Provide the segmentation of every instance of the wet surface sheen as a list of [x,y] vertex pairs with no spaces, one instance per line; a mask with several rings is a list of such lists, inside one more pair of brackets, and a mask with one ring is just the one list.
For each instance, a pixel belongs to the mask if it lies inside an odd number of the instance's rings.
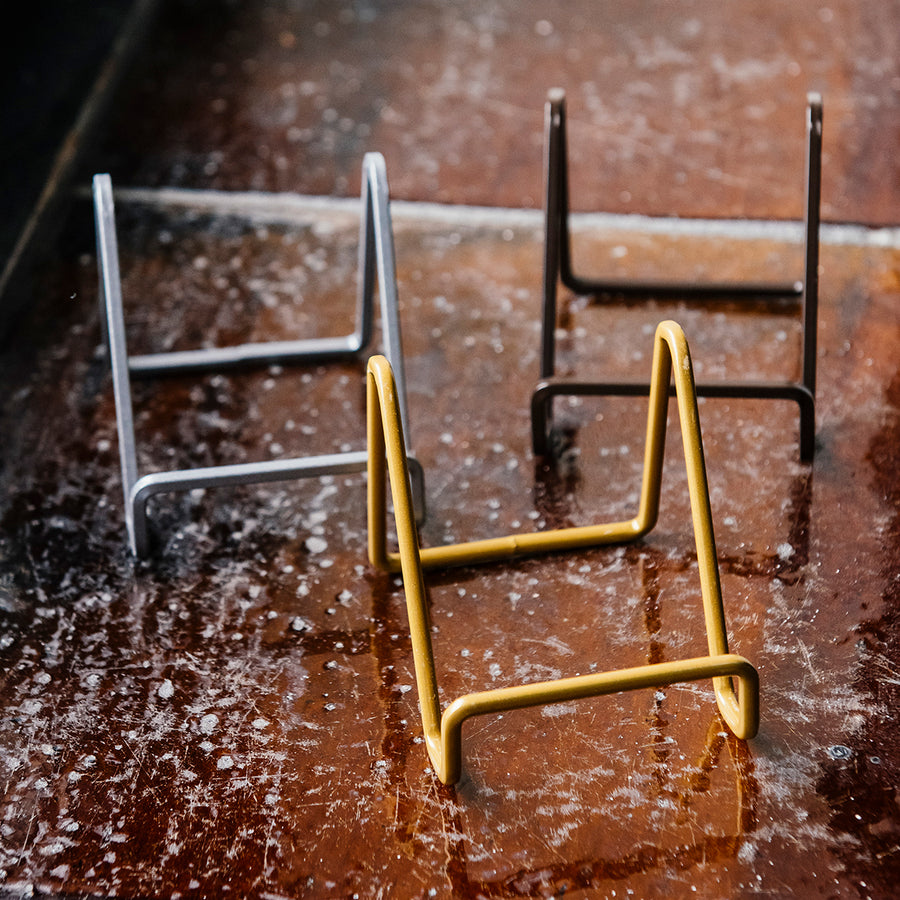
[[[110,383],[98,344],[91,258],[44,286],[49,303],[62,290],[76,294],[39,344],[41,355],[7,353],[3,537],[3,868],[8,882],[103,895],[216,895],[226,886],[246,896],[535,896],[589,889],[660,897],[664,892],[844,896],[886,896],[900,827],[893,789],[899,757],[894,730],[897,392],[894,252],[831,247],[825,253],[818,450],[813,467],[798,464],[796,412],[787,404],[706,400],[701,409],[731,646],[759,666],[763,702],[762,733],[748,744],[727,736],[706,683],[481,718],[465,726],[464,779],[455,787],[440,786],[428,766],[418,726],[416,693],[401,588],[366,564],[363,475],[157,498],[153,505],[154,557],[136,565],[126,555]],[[421,536],[426,544],[619,517],[633,508],[639,484],[644,422],[643,400],[586,401],[560,410],[570,445],[555,468],[535,463],[530,454],[527,402],[536,369],[539,233],[403,223],[396,230],[414,445],[425,466],[431,514]],[[430,586],[437,663],[444,702],[473,689],[699,655],[705,646],[681,453],[669,440],[660,524],[638,545],[433,575]],[[352,311],[354,267],[355,226],[348,218],[238,227],[232,215],[185,221],[183,213],[123,204],[121,235],[124,281],[134,345],[168,346],[170,335],[206,320],[210,339],[231,340],[246,319],[256,339],[337,328]],[[364,446],[362,369],[337,366],[167,379],[137,385],[140,463],[146,470]],[[609,357],[639,373],[648,366],[653,323],[666,316],[684,320],[699,370],[791,377],[798,340],[795,317],[658,305],[604,308],[576,303],[560,336],[567,366],[588,373]],[[586,236],[581,250],[597,261],[620,255],[628,234]],[[794,249],[741,244],[741,268],[778,255],[789,270]],[[702,264],[708,240],[675,241],[685,265]],[[642,275],[667,254],[670,241],[643,247]],[[747,345],[719,362],[724,345]]]
[[[477,718],[464,727],[463,779],[452,788],[436,781],[422,743],[402,586],[367,564],[364,475],[157,497],[151,507],[154,555],[136,564],[126,549],[111,377],[100,343],[90,209],[77,202],[13,342],[0,353],[2,424],[0,516],[0,895],[83,897],[822,897],[892,897],[900,872],[900,742],[897,737],[900,432],[900,250],[852,235],[822,246],[816,461],[798,463],[796,409],[789,403],[706,399],[700,409],[731,649],[760,670],[763,724],[756,740],[734,740],[718,716],[708,682]],[[587,103],[597,83],[626,110],[678,71],[702,79],[697,115],[712,128],[730,87],[743,96],[755,79],[792,87],[791,59],[778,50],[800,26],[788,15],[764,60],[712,40],[724,26],[705,3],[654,38],[646,16],[594,33],[527,3],[517,19],[505,3],[457,17],[423,3],[420,18],[372,5],[236,4],[209,21],[207,3],[171,6],[136,73],[102,151],[115,183],[353,194],[363,151],[384,148],[391,182],[405,198],[518,206],[540,203],[540,103],[559,69],[536,51],[528,101],[514,95],[516,49],[570,38],[570,98]],[[530,454],[529,398],[538,374],[541,234],[528,217],[431,209],[429,219],[408,211],[394,220],[413,444],[425,470],[429,509],[424,545],[621,518],[634,512],[640,481],[646,408],[643,399],[559,400],[560,456],[552,466]],[[672,405],[659,525],[642,543],[430,575],[427,582],[442,703],[469,691],[700,655],[706,651],[687,489]],[[343,209],[269,214],[192,199],[153,203],[119,195],[119,236],[131,352],[344,333],[354,312],[357,220]],[[330,366],[286,367],[134,382],[141,471],[360,449],[365,446],[363,362]],[[562,293],[558,337],[560,372],[580,377],[645,377],[658,320],[682,322],[701,378],[796,379],[800,361],[797,309],[675,303],[594,304]],[[784,280],[801,271],[800,247],[778,240],[586,229],[577,233],[578,268],[617,276]],[[802,120],[792,129],[812,76],[795,95],[796,110],[760,99],[756,115],[778,163],[763,198],[750,191],[744,156],[713,143],[700,171],[715,188],[698,192],[642,167],[643,185],[670,185],[634,210],[649,213],[789,215],[800,209]],[[868,4],[815,10],[800,63],[834,89],[856,79],[831,134],[846,134],[873,83],[891,84],[882,53],[895,31],[873,28]],[[849,141],[834,141],[825,190],[833,217],[896,222],[888,191],[873,206]],[[472,85],[491,85],[484,104],[486,168],[475,176],[452,160],[476,142],[454,130],[477,105]],[[418,63],[367,63],[373,31],[393,34]],[[812,52],[825,31],[838,27],[857,52],[842,69]],[[633,211],[618,165],[599,175],[601,196],[621,176],[601,208]],[[491,97],[528,107],[525,125]],[[739,182],[711,176],[736,158]],[[427,39],[449,56],[438,70]],[[374,85],[346,60],[382,75]],[[616,111],[594,100],[603,123]],[[596,172],[582,156],[578,178]]]

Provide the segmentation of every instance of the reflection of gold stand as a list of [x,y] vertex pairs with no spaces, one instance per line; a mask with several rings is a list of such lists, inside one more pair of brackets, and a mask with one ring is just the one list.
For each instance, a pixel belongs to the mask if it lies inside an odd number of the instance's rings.
[[[419,548],[398,397],[390,365],[384,357],[371,358],[367,370],[368,487],[369,559],[378,569],[403,573],[423,727],[428,753],[441,782],[455,783],[461,776],[461,734],[463,722],[473,716],[712,677],[720,713],[738,738],[752,738],[758,730],[758,674],[748,659],[729,653],[719,579],[699,421],[689,349],[681,327],[672,321],[659,324],[655,335],[643,480],[639,510],[636,518],[622,522],[482,540],[436,548]],[[637,539],[649,532],[657,522],[670,382],[672,375],[679,409],[709,651],[708,656],[481,692],[459,697],[441,715],[428,618],[423,571],[429,568],[472,564],[558,550],[584,548]],[[387,552],[385,454],[394,502],[399,553]],[[730,679],[738,678],[738,693]]]
[[614,857],[595,857],[567,858],[528,868],[519,868],[511,874],[490,880],[470,876],[468,870],[464,818],[461,808],[465,803],[456,790],[444,788],[444,815],[462,839],[452,842],[448,850],[453,864],[447,867],[454,896],[515,897],[524,895],[523,886],[541,885],[542,895],[555,897],[576,890],[601,892],[607,896],[609,882],[620,882],[632,876],[669,871],[685,872],[734,859],[758,825],[759,790],[747,744],[723,733],[719,716],[714,715],[708,729],[702,753],[696,765],[701,772],[697,780],[680,793],[676,802],[682,811],[686,810],[698,796],[708,792],[702,776],[712,771],[726,746],[735,768],[737,799],[736,831],[720,835],[710,828],[691,829],[691,841],[666,847],[661,843],[640,843],[624,854]]

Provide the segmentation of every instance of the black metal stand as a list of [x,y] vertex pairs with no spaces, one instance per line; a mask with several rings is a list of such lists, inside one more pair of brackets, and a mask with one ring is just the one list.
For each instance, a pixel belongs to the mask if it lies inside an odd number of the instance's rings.
[[649,385],[637,382],[585,382],[555,378],[555,334],[557,287],[558,281],[577,294],[601,296],[607,301],[634,297],[750,300],[755,302],[796,297],[801,305],[802,345],[802,374],[800,382],[735,382],[697,383],[697,395],[709,397],[787,400],[798,403],[800,418],[800,459],[810,463],[815,453],[815,415],[814,406],[816,373],[819,237],[821,182],[822,102],[820,95],[808,94],[804,259],[804,279],[790,284],[743,283],[633,282],[588,279],[573,273],[569,213],[568,172],[564,91],[556,89],[549,91],[546,109],[546,156],[545,235],[541,353],[541,380],[532,395],[532,449],[537,456],[549,456],[554,397],[561,396],[648,396]]

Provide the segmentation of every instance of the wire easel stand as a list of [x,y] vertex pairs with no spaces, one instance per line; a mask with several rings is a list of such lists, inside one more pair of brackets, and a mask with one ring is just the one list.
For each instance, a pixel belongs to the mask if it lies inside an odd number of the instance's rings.
[[[130,376],[146,377],[274,363],[311,363],[356,359],[372,341],[376,278],[385,352],[397,374],[400,410],[405,426],[408,420],[394,250],[385,162],[380,153],[367,153],[363,161],[356,321],[353,332],[345,336],[269,342],[128,357],[111,178],[106,174],[94,175],[93,192],[100,285],[101,317],[108,342],[113,381],[127,532],[130,549],[138,557],[148,556],[151,546],[147,509],[148,499],[160,493],[261,483],[365,471],[368,460],[365,450],[313,456],[140,474],[138,470]],[[411,457],[412,494],[418,520],[425,515],[424,477],[420,464]]]
[[810,463],[815,454],[815,413],[822,132],[822,100],[818,94],[808,94],[805,206],[804,211],[804,271],[802,280],[788,284],[613,281],[586,278],[573,272],[570,228],[565,94],[560,88],[549,91],[545,111],[546,144],[545,231],[542,296],[541,379],[532,396],[532,444],[535,455],[548,456],[551,452],[550,432],[553,424],[553,399],[558,396],[639,396],[648,394],[647,384],[630,381],[587,382],[555,377],[555,334],[558,280],[577,295],[601,297],[606,303],[619,298],[681,298],[718,300],[725,299],[759,301],[798,298],[801,309],[801,378],[799,382],[765,382],[727,381],[696,384],[697,395],[707,397],[782,400],[797,402],[799,409],[799,459]]
[[[496,538],[433,548],[420,548],[411,494],[399,395],[389,362],[379,355],[370,359],[367,370],[368,490],[369,550],[371,564],[387,572],[402,572],[424,735],[429,757],[441,782],[454,783],[461,777],[462,725],[473,716],[682,682],[712,678],[719,711],[733,734],[744,740],[757,734],[759,718],[759,683],[757,671],[747,659],[729,652],[696,398],[689,349],[681,327],[672,321],[659,324],[655,336],[641,495],[637,515],[629,521]],[[577,549],[635,540],[651,531],[658,517],[670,380],[673,376],[682,432],[708,648],[708,656],[510,687],[463,695],[441,712],[423,573],[427,569],[474,564],[567,549]],[[393,501],[399,554],[387,550],[385,456]]]

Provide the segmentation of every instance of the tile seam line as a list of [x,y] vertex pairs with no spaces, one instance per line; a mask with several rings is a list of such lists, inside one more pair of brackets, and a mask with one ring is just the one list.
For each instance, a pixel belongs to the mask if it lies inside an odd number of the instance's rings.
[[[202,208],[214,212],[244,214],[261,222],[306,222],[311,214],[358,215],[359,199],[286,193],[242,192],[180,188],[117,188],[114,195],[119,202],[159,206]],[[572,213],[570,222],[573,232],[604,230],[679,237],[719,237],[740,240],[771,240],[795,243],[802,242],[803,229],[800,221],[784,220],[686,218],[626,213]],[[419,222],[463,226],[540,228],[543,224],[543,211],[533,209],[446,204],[424,201],[391,200],[392,218],[402,222]],[[893,249],[900,249],[900,226],[871,226],[849,223],[822,223],[820,235],[822,244]]]

